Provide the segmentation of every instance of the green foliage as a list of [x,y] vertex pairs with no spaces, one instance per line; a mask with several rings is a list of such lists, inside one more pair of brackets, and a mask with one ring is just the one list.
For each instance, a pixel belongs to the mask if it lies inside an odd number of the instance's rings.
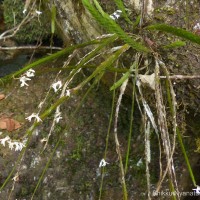
[[51,33],[54,34],[55,32],[55,28],[56,14],[56,9],[55,5],[53,5],[51,11]]
[[88,46],[93,44],[97,44],[101,42],[98,40],[94,40],[92,41],[91,41],[84,43],[68,47],[60,51],[50,55],[46,56],[45,57],[38,60],[28,65],[14,73],[6,76],[0,79],[0,84],[3,84],[9,81],[11,78],[16,77],[22,74],[28,70],[32,68],[35,68],[43,64],[44,64],[61,57],[72,52],[73,50],[78,49],[82,47]]
[[128,79],[131,73],[130,69],[129,71],[128,71],[115,83],[114,83],[110,89],[110,91],[114,90],[121,86],[124,82],[125,81]]
[[115,83],[114,83],[110,89],[111,91],[116,89],[121,86],[124,82],[125,81],[130,77],[131,73],[137,64],[136,63],[135,61],[132,66],[131,64],[131,66],[130,69]]
[[168,45],[167,45],[163,47],[167,49],[174,48],[172,49],[176,48],[181,47],[186,45],[186,43],[182,41],[176,41]]
[[104,71],[108,69],[121,55],[122,54],[129,49],[129,47],[127,44],[123,46],[117,51],[111,55],[103,62],[98,66],[94,72],[81,83],[81,87],[85,86],[86,83],[87,85],[87,83],[98,75],[102,73]]
[[196,143],[197,149],[194,151],[200,153],[200,138],[198,138],[196,139]]
[[114,83],[110,89],[111,91],[116,89],[121,86],[124,82],[125,81],[130,77],[131,73],[136,66],[137,64],[135,61],[131,66],[129,70],[115,83]]
[[[104,12],[97,0],[94,0],[92,5],[89,0],[82,0],[83,4],[89,11],[98,23],[104,27],[108,31],[115,34],[108,38],[97,39],[81,44],[71,46],[56,53],[38,60],[26,66],[22,69],[11,75],[0,79],[3,82],[10,78],[21,75],[30,68],[34,68],[40,65],[54,60],[63,56],[71,53],[75,50],[86,46],[95,44],[95,48],[84,56],[73,68],[70,74],[65,79],[65,83],[69,83],[74,77],[86,64],[92,60],[98,55],[100,55],[105,48],[114,43],[117,38],[123,40],[124,44],[114,52],[109,50],[109,55],[105,56],[103,61],[97,65],[91,74],[84,78],[80,84],[70,90],[73,94],[87,85],[92,80],[94,80],[93,85],[89,88],[80,104],[81,106],[90,91],[100,80],[105,72],[106,71],[114,68],[113,66],[126,51],[131,47],[137,51],[144,52],[150,52],[150,50],[141,43],[137,41],[140,37],[139,35],[133,39],[126,33],[122,29],[108,14]],[[115,82],[110,89],[113,93],[113,101],[111,109],[111,113],[106,140],[105,159],[106,157],[108,146],[108,141],[114,115],[115,97],[115,90],[128,80],[135,68],[134,80],[132,79],[133,86],[132,97],[132,102],[128,140],[125,164],[125,174],[127,173],[128,169],[130,151],[133,126],[133,119],[136,83],[138,72],[139,55],[138,57],[130,67],[130,69],[126,68],[126,72],[116,83],[117,72],[115,75]],[[40,27],[38,19],[34,19],[31,23],[26,25],[24,29],[22,29],[16,37],[19,41],[22,40],[28,42],[36,40],[44,31],[44,25]],[[148,30],[157,30],[166,32],[178,36],[196,43],[200,45],[200,37],[188,31],[163,24],[157,24],[152,26],[148,26]],[[18,25],[23,18],[22,12],[23,8],[23,4],[22,0],[15,2],[13,8],[11,5],[12,0],[5,0],[5,5],[9,6],[5,9],[6,23],[12,27],[14,22],[14,20]],[[40,116],[41,120],[44,121],[53,111],[70,98],[69,96],[63,96],[45,110]],[[185,158],[188,169],[194,185],[196,187],[196,182],[192,171],[178,127],[176,131],[181,148]],[[34,191],[32,198],[37,190],[49,166],[57,147],[58,147],[60,141],[60,137],[42,173]],[[116,3],[119,9],[122,10],[123,16],[127,22],[132,24],[133,28],[137,26],[140,20],[140,15],[133,24],[126,14],[122,0],[115,0]],[[72,153],[70,157],[80,160],[81,156],[81,152],[83,145],[83,141],[81,137],[76,139],[77,147]],[[123,164],[120,152],[118,150],[121,171],[124,196],[124,199],[128,199],[125,181]],[[53,5],[51,9],[51,33],[55,34],[56,11],[56,7]],[[169,106],[171,110],[172,118],[175,119],[175,110],[172,106],[175,102],[171,96],[169,87],[167,91]],[[0,190],[2,190],[11,178],[17,165],[25,152],[25,148],[20,155],[15,166],[2,186]],[[121,91],[116,108],[114,130],[116,130],[118,117],[119,107],[123,93]],[[43,122],[35,122],[27,131],[26,133],[29,137],[28,144],[34,129]],[[181,41],[177,41],[163,48],[174,48],[184,46],[185,42]],[[144,173],[144,164],[142,168],[138,167],[136,169],[137,174]],[[103,183],[103,179],[105,172],[103,167],[102,180],[100,190],[100,196],[101,198]],[[12,14],[8,15],[8,9],[12,8],[12,13],[15,13],[16,21],[14,19]],[[162,93],[156,93],[159,95],[158,103],[162,99],[161,97]],[[174,191],[173,184],[170,190]],[[117,138],[117,130],[114,137]],[[116,144],[118,148],[118,138]],[[75,114],[79,107],[74,112]],[[28,33],[30,29],[30,35]],[[171,162],[169,159],[167,162]]]
[[163,24],[154,24],[156,25],[151,25],[147,27],[147,29],[152,30],[156,30],[165,32],[170,33],[172,34],[180,37],[190,41],[194,43],[196,43],[200,45],[200,37],[197,35],[193,34],[193,33],[180,28],[177,28],[169,25]]
[[134,23],[133,24],[133,29],[137,27],[140,22],[141,18],[141,15],[137,16],[137,17]]
[[110,18],[110,16],[101,9],[101,13],[99,12],[100,8],[99,7],[100,5],[98,4],[98,11],[88,0],[82,0],[83,4],[89,12],[90,12],[97,22],[101,25],[107,30],[112,33],[114,33],[121,39],[126,43],[130,45],[132,48],[138,50],[136,51],[144,52],[148,52],[150,51],[147,47],[143,46],[144,45],[140,43],[135,41],[125,33],[122,29],[114,20]]
[[[46,38],[50,33],[50,21],[47,17],[46,18],[44,13],[38,17],[36,17],[30,21],[30,22],[23,25],[15,36],[15,38],[18,42],[23,43],[29,43],[34,42],[41,38]],[[7,28],[12,28],[15,26],[20,24],[20,22],[24,19],[25,15],[23,14],[24,4],[25,2],[22,0],[12,1],[14,0],[4,0],[3,4],[4,10],[4,17]]]
[[134,24],[133,23],[129,18],[125,10],[124,4],[122,0],[114,0],[118,8],[122,11],[122,15],[126,21],[130,24]]

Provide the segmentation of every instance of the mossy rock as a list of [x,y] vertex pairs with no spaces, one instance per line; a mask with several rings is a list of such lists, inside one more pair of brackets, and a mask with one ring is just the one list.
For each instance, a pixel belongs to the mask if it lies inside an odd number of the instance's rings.
[[[30,22],[23,25],[20,29],[15,36],[16,41],[20,43],[32,43],[38,40],[39,39],[46,39],[51,33],[50,22],[51,24],[51,19],[46,16],[44,10],[43,13],[37,17],[33,18]],[[3,4],[4,14],[4,19],[7,29],[13,28],[16,25],[20,24],[20,22],[24,19],[25,15],[23,12],[24,7],[25,3],[23,0],[14,1],[12,0],[4,0]],[[34,8],[39,10],[39,8]]]

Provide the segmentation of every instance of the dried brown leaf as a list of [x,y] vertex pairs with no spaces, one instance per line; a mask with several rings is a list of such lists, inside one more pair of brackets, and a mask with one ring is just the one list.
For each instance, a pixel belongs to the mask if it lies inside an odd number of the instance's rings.
[[4,94],[0,94],[0,100],[4,99],[5,97],[5,95]]
[[155,90],[155,74],[154,73],[150,75],[139,75],[140,81],[141,79],[142,84],[146,85],[152,89]]
[[11,118],[7,118],[9,117],[5,118],[1,118],[0,121],[0,129],[5,129],[9,131],[12,131],[17,129],[21,127],[20,123],[17,121]]

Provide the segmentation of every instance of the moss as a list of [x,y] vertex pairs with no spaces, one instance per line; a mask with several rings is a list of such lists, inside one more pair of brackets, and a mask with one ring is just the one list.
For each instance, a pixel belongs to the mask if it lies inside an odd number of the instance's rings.
[[[40,16],[33,19],[28,23],[22,26],[19,31],[15,36],[16,41],[22,43],[32,43],[38,40],[39,39],[45,39],[50,33],[50,21],[52,21],[45,16],[45,12],[43,12]],[[16,25],[20,24],[20,22],[24,19],[25,15],[23,15],[24,3],[24,1],[22,0],[15,1],[11,0],[4,0],[3,4],[4,12],[4,18],[6,26],[8,29],[12,28]]]
[[28,191],[26,187],[22,187],[21,190],[21,197],[26,196],[28,193]]
[[200,153],[200,138],[198,138],[196,139],[196,143],[197,149],[194,151]]

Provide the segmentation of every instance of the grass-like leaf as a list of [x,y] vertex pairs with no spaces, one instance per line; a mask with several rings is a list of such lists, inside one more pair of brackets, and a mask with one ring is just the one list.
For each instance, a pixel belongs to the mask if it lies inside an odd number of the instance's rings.
[[[138,42],[136,42],[124,32],[120,26],[112,19],[110,17],[107,13],[103,12],[105,13],[101,14],[102,13],[102,9],[101,8],[101,13],[87,0],[82,0],[83,4],[86,8],[92,15],[99,24],[101,25],[107,30],[112,33],[116,33],[115,34],[126,43],[130,45],[132,48],[138,50],[136,51],[145,52],[149,52],[150,50],[146,47],[140,43]],[[98,6],[100,6],[99,4]]]
[[2,85],[7,82],[14,77],[16,77],[22,74],[31,68],[35,68],[51,61],[66,55],[71,53],[72,52],[76,49],[83,48],[87,46],[101,43],[109,39],[105,38],[101,40],[96,39],[91,41],[80,44],[74,45],[66,48],[53,54],[46,56],[30,64],[29,64],[16,72],[13,73],[5,76],[0,79],[0,86],[2,83]]
[[53,5],[51,11],[51,33],[54,34],[55,32],[55,28],[56,14],[56,9],[55,5]]
[[110,91],[114,90],[121,86],[125,80],[129,78],[131,71],[130,70],[128,71],[115,83],[114,83],[110,89]]
[[91,80],[96,77],[96,76],[109,68],[121,55],[122,54],[130,48],[130,46],[126,44],[123,46],[117,51],[111,55],[103,62],[97,67],[93,73],[89,76],[81,83],[80,83],[79,87],[83,87],[84,86]]
[[124,4],[122,0],[114,0],[119,10],[120,9],[122,11],[122,15],[126,21],[130,24],[134,24],[133,23],[129,18],[125,10]]
[[165,46],[163,46],[163,48],[168,49],[172,49],[181,47],[186,45],[187,44],[183,41],[176,41],[174,42],[169,44]]
[[165,32],[170,33],[172,34],[180,37],[190,41],[194,43],[196,43],[200,45],[200,36],[197,35],[183,29],[174,27],[169,25],[163,24],[156,24],[154,25],[148,26],[147,29],[152,30],[156,30]]

